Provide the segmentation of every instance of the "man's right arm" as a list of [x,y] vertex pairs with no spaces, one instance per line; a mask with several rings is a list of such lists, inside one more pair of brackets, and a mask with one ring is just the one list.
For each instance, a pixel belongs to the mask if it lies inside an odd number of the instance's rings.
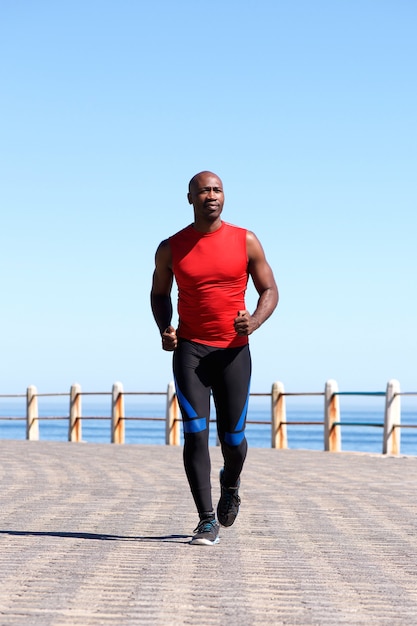
[[155,257],[155,269],[153,275],[151,294],[151,306],[154,317],[162,338],[162,346],[164,350],[172,351],[176,348],[177,342],[175,329],[171,326],[171,322],[173,310],[171,296],[171,292],[173,281],[172,263],[171,252],[168,240],[164,240],[158,247]]

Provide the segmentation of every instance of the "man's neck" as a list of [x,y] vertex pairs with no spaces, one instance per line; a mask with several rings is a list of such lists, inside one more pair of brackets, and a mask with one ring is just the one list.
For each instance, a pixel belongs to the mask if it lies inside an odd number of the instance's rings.
[[203,233],[209,233],[214,232],[220,228],[222,224],[222,220],[219,218],[213,222],[201,221],[194,221],[192,225],[196,231]]

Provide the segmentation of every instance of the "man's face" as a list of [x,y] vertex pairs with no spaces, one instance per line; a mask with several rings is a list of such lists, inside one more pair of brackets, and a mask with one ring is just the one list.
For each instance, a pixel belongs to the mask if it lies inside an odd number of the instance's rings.
[[196,219],[200,218],[206,221],[214,221],[219,218],[223,208],[224,200],[224,196],[222,182],[216,175],[209,173],[201,173],[193,183],[190,191],[188,194],[188,202],[194,206],[195,215]]

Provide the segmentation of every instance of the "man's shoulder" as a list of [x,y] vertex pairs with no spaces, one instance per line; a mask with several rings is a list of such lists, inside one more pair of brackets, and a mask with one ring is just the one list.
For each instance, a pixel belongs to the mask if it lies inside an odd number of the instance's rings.
[[258,239],[255,233],[247,228],[224,222],[224,224],[228,226],[230,229],[234,229],[236,232],[240,232],[247,240],[248,242],[253,241],[258,241]]
[[246,228],[232,224],[228,222],[223,222],[224,234],[226,235],[234,233],[236,237],[237,236],[242,238],[246,238],[248,233],[251,233]]
[[167,241],[169,241],[183,236],[193,232],[192,224],[189,224],[169,237]]
[[243,227],[227,222],[226,223],[224,220],[223,225],[226,229],[238,231],[245,233],[247,232],[247,229]]

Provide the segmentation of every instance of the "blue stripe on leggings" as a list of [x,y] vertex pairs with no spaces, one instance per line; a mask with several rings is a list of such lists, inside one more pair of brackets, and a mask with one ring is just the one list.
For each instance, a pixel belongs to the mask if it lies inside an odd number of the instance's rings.
[[176,390],[179,403],[184,411],[186,415],[189,420],[183,420],[183,427],[184,433],[197,433],[202,431],[207,428],[207,422],[205,417],[199,418],[196,412],[190,403],[183,394],[179,388],[175,379]]
[[176,390],[179,402],[189,418],[193,418],[197,417],[197,413],[196,412],[181,391],[178,386],[176,380],[175,382]]
[[244,423],[246,416],[248,408],[249,396],[249,389],[248,387],[248,392],[245,404],[242,411],[241,415],[235,429],[235,431],[241,431],[243,428]]
[[225,433],[225,443],[232,446],[237,446],[243,441],[245,434],[244,430],[240,432],[236,433]]
[[185,433],[197,433],[202,431],[206,429],[207,425],[205,417],[201,418],[193,419],[189,421],[183,421],[184,434]]
[[[248,386],[248,392],[245,404],[238,422],[234,432],[230,433],[226,432],[225,435],[225,441],[228,445],[237,446],[241,443],[245,435],[243,427],[244,425],[247,412],[250,392]],[[239,430],[241,432],[235,432]]]

